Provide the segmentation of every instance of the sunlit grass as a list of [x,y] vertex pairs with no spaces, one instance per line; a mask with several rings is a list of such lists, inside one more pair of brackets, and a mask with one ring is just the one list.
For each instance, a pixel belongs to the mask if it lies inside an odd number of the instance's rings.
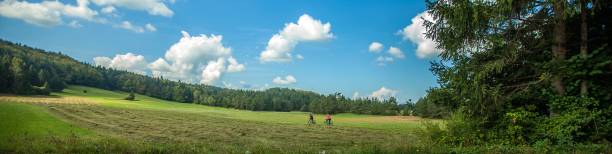
[[[65,97],[85,97],[94,101],[104,106],[137,109],[159,110],[205,114],[211,116],[218,116],[224,118],[228,118],[266,122],[290,124],[306,124],[308,115],[306,112],[281,112],[253,111],[241,110],[218,107],[212,107],[203,105],[171,102],[142,95],[136,95],[136,101],[122,100],[129,93],[121,92],[108,91],[95,88],[80,86],[71,86],[62,93],[57,93],[57,95]],[[334,125],[339,126],[345,126],[397,131],[399,133],[406,133],[413,129],[418,128],[422,119],[417,117],[397,116],[386,116],[366,115],[348,114],[346,113],[334,115]],[[314,115],[318,124],[323,125],[323,115]],[[85,89],[88,93],[82,93]]]
[[127,93],[110,91],[82,86],[71,86],[62,92],[54,93],[50,96],[26,96],[0,95],[0,121],[0,137],[4,139],[0,144],[0,150],[17,151],[28,153],[84,151],[111,152],[191,152],[198,151],[208,153],[243,153],[247,151],[258,151],[262,153],[273,153],[318,152],[322,151],[335,152],[346,152],[368,150],[376,150],[382,148],[410,148],[417,140],[413,134],[420,125],[421,118],[402,116],[383,116],[348,114],[334,114],[334,128],[323,127],[323,115],[316,115],[317,125],[306,125],[308,112],[277,112],[249,111],[167,101],[140,95],[136,95],[136,101],[123,100]]

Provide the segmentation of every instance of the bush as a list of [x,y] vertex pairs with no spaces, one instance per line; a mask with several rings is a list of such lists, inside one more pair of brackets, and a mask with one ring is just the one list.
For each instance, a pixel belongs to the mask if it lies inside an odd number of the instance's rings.
[[539,125],[538,129],[541,134],[545,134],[543,138],[549,140],[558,145],[570,145],[579,142],[596,142],[606,138],[602,138],[603,134],[600,128],[604,123],[609,123],[609,119],[606,118],[603,111],[599,109],[599,102],[593,98],[587,97],[565,96],[557,97],[552,100],[550,104],[554,113],[554,114],[545,120],[545,122]]
[[123,99],[128,100],[135,100],[135,96],[133,92],[130,92],[128,96],[125,98]]
[[484,142],[482,139],[484,136],[483,131],[480,130],[477,122],[467,119],[462,112],[454,112],[450,118],[446,120],[443,126],[437,123],[426,121],[422,123],[423,127],[420,131],[421,136],[425,141],[434,143],[435,144],[439,144],[457,146],[469,146],[478,145]]

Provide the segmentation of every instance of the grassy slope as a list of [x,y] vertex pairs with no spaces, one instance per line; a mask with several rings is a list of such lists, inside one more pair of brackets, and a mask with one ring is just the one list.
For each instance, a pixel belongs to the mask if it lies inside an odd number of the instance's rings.
[[[207,115],[244,120],[292,124],[306,124],[308,113],[302,112],[277,112],[255,111],[240,110],[217,107],[213,107],[194,104],[178,103],[154,98],[142,95],[136,95],[137,101],[131,101],[121,100],[128,94],[123,92],[108,91],[95,88],[80,86],[71,86],[62,93],[57,93],[57,95],[64,96],[78,96],[90,98],[105,106],[134,109],[139,109],[160,110],[181,112],[188,113],[202,113]],[[412,117],[378,116],[374,115],[339,114],[333,117],[335,126],[345,126],[366,128],[395,131],[398,133],[404,133],[411,129],[419,127],[420,118]],[[316,115],[316,120],[320,126],[323,122],[323,115]],[[83,93],[83,90],[87,90],[87,93]]]
[[22,136],[26,135],[37,136],[55,135],[58,136],[81,135],[88,135],[93,134],[89,131],[67,123],[51,115],[44,107],[14,102],[4,102],[0,104],[0,128],[0,138],[9,138],[13,136]]
[[[3,150],[27,152],[76,152],[91,151],[102,152],[172,152],[183,151],[187,152],[242,153],[249,151],[269,153],[274,152],[290,153],[299,152],[312,152],[324,150],[332,152],[362,151],[373,146],[397,148],[414,142],[414,138],[409,132],[418,125],[418,119],[383,116],[340,114],[334,117],[336,127],[329,129],[322,127],[322,116],[317,114],[318,126],[305,126],[307,112],[255,112],[191,104],[178,103],[137,95],[137,101],[121,100],[128,94],[80,86],[71,86],[60,93],[54,93],[55,96],[47,97],[0,96],[0,119],[2,127],[0,131],[0,154]],[[26,131],[31,135],[19,135]],[[9,134],[16,134],[11,138]]]

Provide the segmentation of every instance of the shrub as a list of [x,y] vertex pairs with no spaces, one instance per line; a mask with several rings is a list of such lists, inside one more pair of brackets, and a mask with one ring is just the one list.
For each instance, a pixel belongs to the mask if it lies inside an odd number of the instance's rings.
[[124,99],[127,100],[135,100],[135,96],[133,92],[128,93],[130,94]]

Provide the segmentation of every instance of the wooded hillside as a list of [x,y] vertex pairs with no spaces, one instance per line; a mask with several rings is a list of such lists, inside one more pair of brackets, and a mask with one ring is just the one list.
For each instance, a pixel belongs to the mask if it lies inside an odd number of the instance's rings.
[[272,88],[265,90],[246,90],[230,89],[200,84],[194,84],[143,75],[130,72],[101,67],[81,62],[61,53],[48,52],[23,45],[1,40],[0,45],[0,87],[0,93],[11,93],[28,95],[35,94],[48,94],[52,91],[61,91],[68,84],[90,86],[110,90],[116,90],[137,93],[162,99],[183,102],[250,110],[281,111],[308,111],[318,113],[339,113],[346,112],[366,114],[382,114],[391,115],[398,114],[400,110],[396,99],[381,100],[370,98],[351,100],[339,93],[328,95],[323,95],[308,91],[283,88]]

